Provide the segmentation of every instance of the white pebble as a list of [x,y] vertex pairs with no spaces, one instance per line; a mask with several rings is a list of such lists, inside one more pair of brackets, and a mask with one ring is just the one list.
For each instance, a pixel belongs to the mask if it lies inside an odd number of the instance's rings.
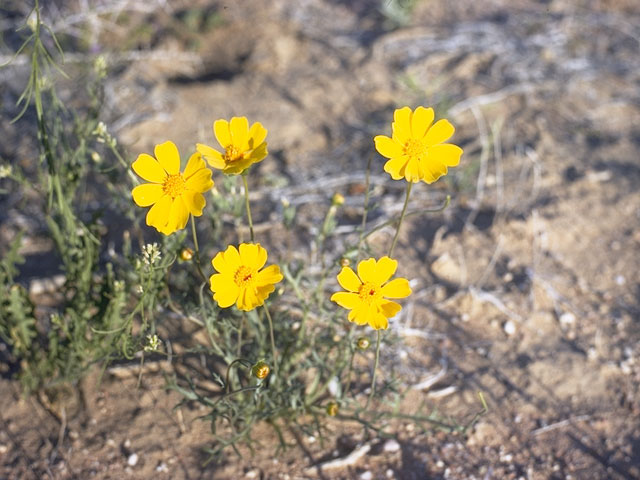
[[507,335],[511,335],[515,334],[516,330],[516,326],[514,322],[510,320],[503,325],[503,329],[504,331]]
[[399,451],[401,447],[399,443],[395,440],[393,439],[389,439],[391,440],[386,441],[384,445],[383,450],[386,452],[395,452]]
[[559,321],[561,325],[565,326],[569,326],[573,324],[574,324],[576,319],[574,314],[570,312],[566,312],[562,314],[561,314],[559,318]]
[[362,480],[371,480],[373,477],[373,475],[371,471],[366,471],[362,473],[359,478]]
[[165,464],[167,463],[162,462],[157,466],[155,470],[160,473],[168,473],[169,471],[168,466]]
[[622,286],[626,284],[626,280],[624,276],[622,275],[618,275],[615,277],[615,281],[617,285]]
[[128,457],[127,464],[132,467],[136,465],[138,461],[139,458],[137,454],[135,453],[133,453]]

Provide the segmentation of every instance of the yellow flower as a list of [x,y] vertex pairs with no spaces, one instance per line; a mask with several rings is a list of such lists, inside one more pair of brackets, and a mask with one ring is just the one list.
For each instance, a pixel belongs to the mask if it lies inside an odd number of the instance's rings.
[[259,361],[254,365],[252,367],[251,372],[253,376],[260,380],[265,379],[269,375],[270,371],[270,367],[267,363],[263,361]]
[[211,167],[222,170],[226,174],[239,174],[253,164],[261,161],[268,155],[266,139],[267,131],[259,121],[250,126],[246,117],[233,117],[229,122],[223,119],[216,120],[213,125],[214,134],[217,140],[224,150],[222,153],[211,147],[203,144],[197,144],[197,149],[207,161]]
[[455,129],[445,118],[433,123],[434,113],[432,108],[417,107],[413,113],[410,108],[406,107],[395,110],[391,138],[380,134],[374,138],[376,150],[383,156],[390,159],[384,164],[384,169],[395,181],[404,178],[410,182],[415,183],[422,180],[429,184],[434,182],[439,178],[447,173],[449,167],[458,166],[463,150],[454,144],[443,143],[453,135]]
[[375,329],[386,329],[388,325],[388,319],[394,316],[401,310],[401,305],[385,298],[406,298],[411,292],[408,281],[404,278],[399,278],[389,281],[397,269],[397,261],[385,256],[377,261],[373,258],[361,261],[357,267],[358,275],[349,267],[343,267],[337,278],[338,282],[348,292],[337,292],[332,295],[331,300],[349,311],[348,320],[360,325],[368,324]]
[[227,308],[235,303],[240,310],[249,311],[264,304],[265,299],[275,290],[275,284],[281,281],[283,277],[277,265],[271,265],[262,269],[267,260],[267,251],[259,244],[248,244],[244,243],[239,245],[239,250],[229,245],[225,252],[220,252],[212,259],[212,264],[217,273],[210,277],[210,289],[214,293],[213,297],[221,308]]
[[206,166],[199,153],[195,153],[190,157],[184,172],[180,174],[180,156],[176,146],[171,140],[155,146],[155,158],[147,154],[141,154],[132,165],[133,170],[141,177],[149,182],[135,187],[132,191],[133,200],[138,206],[145,207],[152,206],[148,212],[146,218],[147,225],[155,227],[159,232],[168,235],[185,227],[190,214],[200,216],[206,200],[202,194],[212,187],[211,172]]

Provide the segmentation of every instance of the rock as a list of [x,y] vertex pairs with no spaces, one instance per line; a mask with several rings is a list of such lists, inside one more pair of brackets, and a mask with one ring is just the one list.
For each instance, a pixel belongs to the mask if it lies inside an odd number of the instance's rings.
[[504,323],[503,328],[504,332],[508,335],[510,336],[516,333],[516,326],[514,322],[510,320],[508,320],[508,321]]
[[127,460],[127,464],[132,467],[133,467],[138,463],[139,457],[136,453],[132,453],[128,458]]
[[383,447],[383,451],[385,452],[389,452],[390,453],[399,451],[401,447],[399,443],[395,440],[393,439],[389,439],[391,440],[386,441]]

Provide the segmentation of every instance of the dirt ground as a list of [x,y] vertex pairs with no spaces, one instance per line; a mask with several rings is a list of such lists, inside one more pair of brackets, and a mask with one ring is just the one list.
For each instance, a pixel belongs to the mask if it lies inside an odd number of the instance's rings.
[[[196,142],[211,143],[211,121],[241,114],[268,127],[270,158],[259,166],[254,196],[272,207],[258,211],[256,221],[263,232],[280,219],[277,206],[283,196],[296,205],[308,225],[317,224],[334,191],[347,196],[334,247],[339,250],[359,222],[364,172],[375,134],[388,132],[393,109],[406,104],[432,106],[456,126],[455,142],[465,149],[460,166],[444,181],[415,187],[410,208],[435,207],[451,192],[452,205],[442,213],[408,218],[396,253],[414,292],[391,327],[403,340],[395,349],[382,349],[381,372],[393,367],[414,390],[406,402],[406,412],[421,401],[447,416],[467,420],[481,408],[476,392],[482,391],[490,409],[467,434],[417,430],[411,423],[393,422],[396,441],[366,437],[358,426],[333,420],[324,443],[313,437],[297,439],[303,446],[274,455],[276,440],[271,429],[259,428],[263,447],[240,458],[230,452],[224,463],[203,465],[209,430],[197,407],[174,408],[180,397],[164,389],[163,362],[145,372],[139,389],[137,365],[112,367],[97,387],[95,373],[82,382],[83,397],[71,391],[63,404],[47,398],[22,398],[17,381],[0,378],[0,479],[106,479],[237,479],[640,479],[640,6],[632,0],[461,1],[421,0],[406,18],[392,19],[391,7],[414,4],[410,1],[274,0],[267,2],[242,0],[222,2],[160,2],[154,11],[137,13],[130,28],[97,32],[97,40],[113,45],[126,40],[137,20],[156,26],[136,55],[118,61],[107,82],[107,107],[112,131],[129,152],[147,151],[170,137],[186,152]],[[404,186],[382,172],[383,159],[374,157],[372,226],[400,212]],[[0,195],[2,243],[31,219]],[[3,118],[1,157],[10,159],[28,155],[27,144],[6,142],[19,133]],[[197,8],[217,19],[214,27],[187,32],[184,13]],[[367,451],[362,457],[342,467],[316,468],[333,459]],[[25,252],[28,259],[40,258],[49,246],[34,237]],[[371,239],[383,252],[394,232],[384,228]],[[24,74],[19,65],[2,73],[5,86]],[[46,274],[23,279],[31,286]]]

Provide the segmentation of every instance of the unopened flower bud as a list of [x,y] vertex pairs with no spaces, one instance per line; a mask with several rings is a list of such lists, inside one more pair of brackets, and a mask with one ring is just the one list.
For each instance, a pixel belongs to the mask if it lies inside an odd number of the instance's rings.
[[357,341],[357,348],[360,350],[364,351],[368,349],[370,345],[370,340],[366,337],[359,337]]
[[183,261],[188,261],[192,260],[194,253],[194,252],[191,248],[185,247],[180,251],[179,258]]
[[333,205],[340,206],[344,204],[345,200],[344,196],[339,193],[335,193],[332,198],[332,203]]
[[251,371],[252,375],[261,380],[265,379],[269,375],[270,371],[270,367],[267,363],[263,361],[259,361],[252,367]]
[[338,414],[339,410],[339,406],[337,402],[333,401],[332,401],[327,404],[326,411],[328,416],[335,416]]
[[342,267],[346,267],[350,266],[350,260],[348,258],[344,258],[344,257],[340,260],[340,264]]

